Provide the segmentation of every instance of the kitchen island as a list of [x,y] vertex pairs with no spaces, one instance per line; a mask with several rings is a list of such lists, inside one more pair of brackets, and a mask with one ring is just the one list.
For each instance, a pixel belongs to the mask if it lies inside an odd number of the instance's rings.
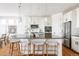
[[[21,53],[24,54],[28,54],[28,53],[29,49],[31,51],[29,53],[32,54],[33,54],[33,43],[37,42],[35,43],[40,42],[41,45],[43,41],[44,43],[48,40],[52,40],[52,42],[57,42],[58,44],[58,50],[57,48],[58,52],[57,55],[60,56],[62,56],[62,43],[63,39],[61,38],[57,39],[59,38],[53,38],[51,39],[20,39],[21,44],[20,49],[21,47]],[[35,40],[35,42],[32,41]],[[31,43],[31,45],[27,45],[30,44]],[[44,53],[46,53],[45,50]],[[25,50],[25,51],[24,52],[24,50]]]

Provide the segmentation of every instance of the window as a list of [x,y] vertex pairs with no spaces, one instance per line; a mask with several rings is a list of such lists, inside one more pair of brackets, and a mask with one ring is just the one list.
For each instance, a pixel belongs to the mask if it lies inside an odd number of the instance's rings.
[[2,25],[6,25],[7,24],[7,20],[5,19],[1,19],[1,23]]

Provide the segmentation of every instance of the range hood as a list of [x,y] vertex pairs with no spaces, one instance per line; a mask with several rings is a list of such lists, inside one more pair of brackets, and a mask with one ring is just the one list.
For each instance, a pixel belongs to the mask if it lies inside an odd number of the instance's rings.
[[38,24],[31,24],[31,29],[35,29],[39,28]]

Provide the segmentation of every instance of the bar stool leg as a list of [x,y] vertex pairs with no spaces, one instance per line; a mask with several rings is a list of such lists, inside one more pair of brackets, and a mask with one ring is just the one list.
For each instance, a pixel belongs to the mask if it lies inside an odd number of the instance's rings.
[[33,57],[35,54],[35,45],[33,45]]
[[30,56],[31,52],[31,43],[29,43],[28,46],[28,56]]
[[18,42],[19,48],[19,54],[18,54],[20,57],[20,44]]
[[11,54],[11,43],[9,46],[10,50],[9,48],[9,54]]
[[13,51],[14,47],[13,49],[14,45],[14,42],[12,45],[11,53],[11,57],[13,55]]
[[42,46],[43,50],[42,51],[44,57],[44,45]]
[[[40,47],[39,44],[36,49],[38,49],[39,51]],[[39,55],[38,51],[37,54]]]
[[46,54],[48,57],[48,45],[46,43]]
[[10,44],[10,49],[9,53],[12,57],[13,53],[13,44]]

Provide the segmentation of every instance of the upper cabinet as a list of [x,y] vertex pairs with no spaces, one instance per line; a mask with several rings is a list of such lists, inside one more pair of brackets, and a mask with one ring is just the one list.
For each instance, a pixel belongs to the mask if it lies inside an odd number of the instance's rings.
[[41,24],[39,25],[44,25],[44,23],[45,17],[38,16],[36,17],[37,16],[33,16],[29,18],[31,18],[31,24],[39,24],[37,25]]
[[73,35],[77,34],[77,30],[79,26],[79,19],[78,21],[79,17],[79,8],[75,9],[74,9],[64,14],[64,22],[71,21],[72,23],[71,27],[72,29],[72,35]]
[[65,13],[64,16],[64,22],[71,21],[72,21],[72,11]]
[[51,26],[52,24],[52,17],[48,17],[50,16],[44,18],[46,19],[44,20],[45,22],[44,21],[45,25],[46,26]]
[[52,21],[51,18],[52,17],[46,16],[48,17],[44,17],[38,16],[40,17],[31,17],[31,24],[37,24],[47,26],[52,24],[52,22],[50,21]]
[[63,35],[63,14],[61,13],[59,13],[52,16],[52,35],[56,35],[61,36]]
[[77,8],[76,11],[76,16],[77,17],[76,20],[77,18],[76,22],[77,20],[76,27],[79,28],[79,8]]
[[79,8],[77,8],[75,9],[70,11],[64,14],[64,22],[71,21],[72,21],[72,25],[76,27],[74,28],[79,28]]

